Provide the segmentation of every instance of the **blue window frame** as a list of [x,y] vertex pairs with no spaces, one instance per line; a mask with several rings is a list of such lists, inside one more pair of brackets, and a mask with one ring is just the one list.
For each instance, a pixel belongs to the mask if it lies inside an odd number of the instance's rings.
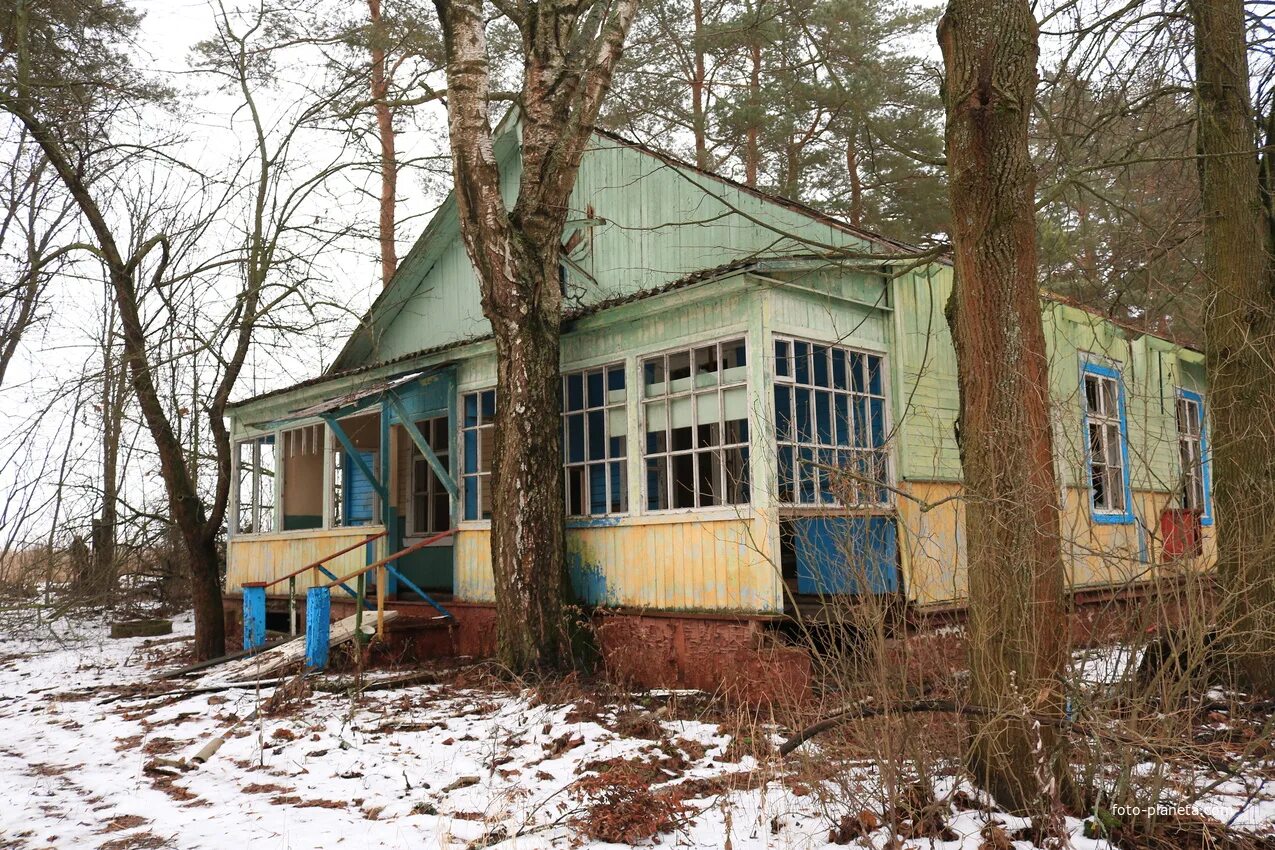
[[570,516],[622,514],[627,512],[627,397],[623,363],[563,374],[563,448],[565,472],[565,494],[567,511]]
[[1203,398],[1199,393],[1179,387],[1175,404],[1181,476],[1180,489],[1181,508],[1199,513],[1201,525],[1212,525],[1211,482],[1211,473]]
[[[843,505],[884,505],[890,502],[890,491],[869,482],[889,483],[888,433],[882,355],[796,339],[775,338],[776,361],[774,391],[778,469],[778,500],[785,504],[838,506]],[[837,468],[850,471],[854,475],[836,475]]]
[[1116,369],[1096,362],[1085,362],[1082,368],[1081,381],[1086,470],[1088,474],[1091,514],[1095,522],[1103,524],[1129,524],[1134,520],[1129,474],[1126,407],[1120,372]]
[[494,389],[479,391],[462,395],[463,418],[462,423],[463,465],[462,481],[464,510],[463,515],[466,520],[491,519],[491,473],[494,448],[494,424],[496,412],[496,394]]

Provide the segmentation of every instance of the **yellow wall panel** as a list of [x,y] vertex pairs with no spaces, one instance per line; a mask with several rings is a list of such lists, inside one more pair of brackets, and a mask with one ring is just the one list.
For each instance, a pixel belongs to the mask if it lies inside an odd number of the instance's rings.
[[[356,527],[263,535],[239,535],[231,538],[228,545],[226,589],[237,591],[244,582],[270,581],[362,540],[381,530],[381,526],[360,526]],[[324,564],[328,570],[339,576],[344,576],[367,563],[364,547],[359,547]],[[297,588],[302,590],[312,585],[312,570],[298,577]],[[268,589],[269,594],[287,593],[287,583]]]
[[[783,602],[779,577],[768,559],[755,550],[752,539],[766,540],[765,533],[749,532],[749,526],[759,520],[741,517],[708,521],[668,521],[662,517],[656,522],[625,521],[610,525],[568,529],[567,536],[568,559],[575,586],[588,601],[603,605],[691,611],[738,611],[776,613],[782,610]],[[494,595],[487,530],[459,531],[456,546],[456,597],[472,601],[493,601]]]

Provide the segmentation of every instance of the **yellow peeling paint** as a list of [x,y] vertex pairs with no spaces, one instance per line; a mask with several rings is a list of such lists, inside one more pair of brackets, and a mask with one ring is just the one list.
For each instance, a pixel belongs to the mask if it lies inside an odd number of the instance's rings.
[[[1135,522],[1110,525],[1092,522],[1086,489],[1070,487],[1064,489],[1061,532],[1069,588],[1074,590],[1103,586],[1118,586],[1178,573],[1180,566],[1205,570],[1214,562],[1216,554],[1213,527],[1203,528],[1202,555],[1185,564],[1161,565],[1163,542],[1160,538],[1159,515],[1170,503],[1171,493],[1138,490],[1134,492]],[[901,543],[908,569],[905,579],[908,598],[920,606],[964,601],[968,591],[963,504],[956,498],[926,512],[912,499],[899,499],[899,508],[904,530]],[[931,504],[960,493],[960,484],[943,482],[907,482],[906,491],[916,499]]]
[[[568,529],[567,538],[568,560],[574,570],[581,570],[604,589],[600,602],[607,605],[678,610],[781,612],[782,594],[778,572],[760,552],[767,538],[758,520],[738,517],[713,521],[626,521],[611,526]],[[456,543],[456,597],[473,601],[493,601],[494,593],[487,529],[459,531]]]
[[[243,535],[232,537],[228,545],[226,589],[236,592],[244,582],[271,581],[381,531],[380,525],[324,530],[312,530],[263,535]],[[326,568],[338,576],[344,576],[367,563],[363,546],[325,563]],[[300,592],[312,585],[312,570],[298,577],[297,587]],[[271,595],[288,593],[286,582],[266,590]],[[323,582],[329,581],[320,573]]]

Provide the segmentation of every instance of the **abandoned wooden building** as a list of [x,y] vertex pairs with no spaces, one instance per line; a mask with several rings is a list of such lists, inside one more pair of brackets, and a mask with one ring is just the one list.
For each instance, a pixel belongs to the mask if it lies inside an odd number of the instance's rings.
[[[564,242],[561,280],[568,306],[562,346],[562,434],[570,580],[579,599],[600,612],[643,678],[693,682],[730,663],[728,650],[811,601],[890,594],[916,613],[960,607],[966,588],[961,500],[961,474],[954,425],[958,404],[955,356],[943,312],[952,281],[951,265],[789,201],[753,190],[600,131],[583,159]],[[393,568],[368,574],[388,606],[446,618],[449,633],[433,649],[471,653],[490,648],[493,592],[488,537],[496,359],[452,199],[444,203],[329,369],[313,380],[236,403],[230,412],[237,470],[227,572],[228,607],[242,586],[265,583],[272,617],[287,609],[287,575],[299,589],[341,577],[391,555]],[[1071,588],[1078,593],[1127,586],[1160,572],[1207,565],[1212,548],[1203,354],[1106,318],[1062,298],[1042,294],[1054,405],[1054,433]],[[512,191],[519,170],[515,127],[499,137],[497,153]]]

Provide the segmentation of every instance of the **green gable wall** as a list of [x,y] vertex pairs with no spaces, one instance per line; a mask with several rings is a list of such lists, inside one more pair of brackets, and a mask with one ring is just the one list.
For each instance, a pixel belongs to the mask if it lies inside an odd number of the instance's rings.
[[[597,135],[582,160],[564,241],[576,234],[584,241],[570,253],[568,307],[581,307],[647,290],[702,270],[753,257],[818,253],[836,249],[868,252],[874,248],[868,238],[812,213],[773,201],[744,188],[669,161],[608,136]],[[401,265],[398,273],[333,366],[335,372],[486,334],[489,328],[481,312],[478,285],[459,234],[454,198],[449,197]],[[518,176],[517,149],[510,131],[498,147],[506,195],[512,200]],[[891,246],[876,242],[876,250],[892,250]]]

